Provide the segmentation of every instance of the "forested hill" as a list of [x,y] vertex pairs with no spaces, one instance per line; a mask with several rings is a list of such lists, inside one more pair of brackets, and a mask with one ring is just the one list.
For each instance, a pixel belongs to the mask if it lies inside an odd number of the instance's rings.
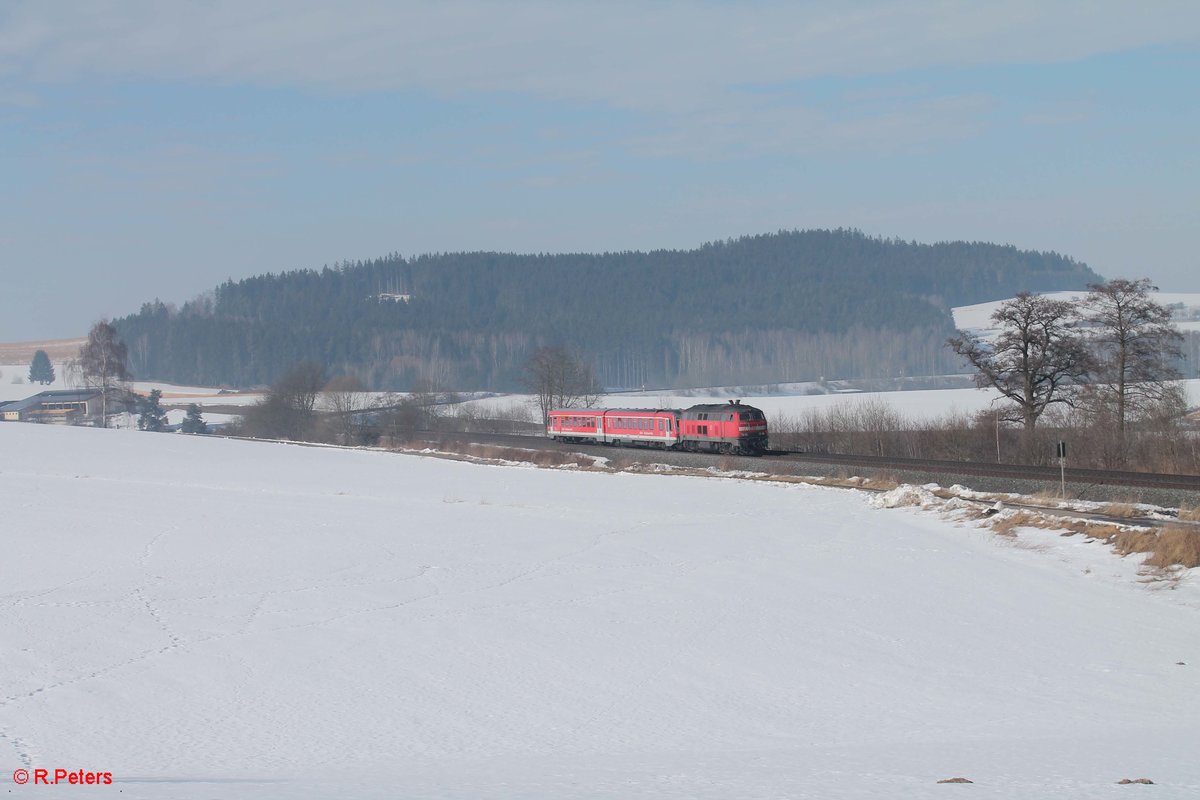
[[304,360],[326,364],[331,374],[354,373],[373,388],[404,389],[421,380],[447,387],[498,390],[519,387],[522,362],[543,344],[566,344],[590,359],[605,386],[692,385],[938,373],[957,367],[941,344],[952,329],[948,307],[1002,298],[1023,290],[1045,291],[1083,288],[1100,277],[1071,258],[990,244],[956,242],[931,245],[875,238],[851,230],[816,230],[745,237],[688,250],[551,255],[522,255],[482,252],[382,258],[377,260],[226,282],[211,294],[174,309],[156,301],[115,323],[129,347],[135,375],[174,382],[242,386],[272,382],[288,365]]

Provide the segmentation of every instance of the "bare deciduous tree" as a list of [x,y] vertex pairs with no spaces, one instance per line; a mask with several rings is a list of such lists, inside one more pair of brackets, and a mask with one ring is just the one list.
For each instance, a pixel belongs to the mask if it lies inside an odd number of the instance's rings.
[[999,306],[991,318],[1001,330],[994,342],[988,344],[972,333],[961,331],[946,343],[976,370],[975,383],[982,388],[993,387],[1014,404],[1016,416],[1023,425],[1026,457],[1032,456],[1033,433],[1039,417],[1051,404],[1072,402],[1068,388],[1089,375],[1091,360],[1083,339],[1072,326],[1074,312],[1072,304],[1027,292],[1023,292]]
[[356,376],[342,375],[332,378],[322,389],[323,407],[333,415],[333,426],[344,444],[353,444],[358,423],[357,417],[369,407],[369,397],[363,384]]
[[601,389],[591,367],[565,348],[558,346],[540,347],[525,364],[525,385],[536,397],[536,401],[542,416],[543,425],[547,421],[549,412],[555,408],[593,407],[601,394]]
[[1149,279],[1138,280],[1114,279],[1105,283],[1089,285],[1089,294],[1084,302],[1085,320],[1095,326],[1091,340],[1096,360],[1093,389],[1098,400],[1111,408],[1117,428],[1120,447],[1124,451],[1126,426],[1129,417],[1140,415],[1153,406],[1158,406],[1169,393],[1171,382],[1180,379],[1180,374],[1171,364],[1181,356],[1180,346],[1183,336],[1170,324],[1170,311],[1150,298],[1153,288]]
[[127,362],[127,347],[117,336],[115,328],[105,319],[94,324],[85,343],[80,350],[75,367],[87,386],[98,390],[101,394],[101,427],[107,427],[107,410],[109,396],[124,385],[130,378]]
[[272,386],[263,400],[248,410],[244,420],[248,432],[253,436],[285,438],[295,440],[304,440],[311,434],[315,415],[315,403],[322,388],[326,383],[325,371],[321,365],[305,362],[293,366]]

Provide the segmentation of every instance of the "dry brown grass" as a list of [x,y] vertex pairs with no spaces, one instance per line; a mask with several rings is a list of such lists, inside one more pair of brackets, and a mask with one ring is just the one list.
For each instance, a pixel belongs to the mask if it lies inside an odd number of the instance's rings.
[[890,491],[897,488],[900,484],[898,477],[893,473],[881,472],[864,480],[861,485],[863,488],[874,489],[884,491]]
[[1011,536],[1018,527],[1033,527],[1047,529],[1063,529],[1067,535],[1078,533],[1108,543],[1122,556],[1138,553],[1147,554],[1144,566],[1162,569],[1174,567],[1200,567],[1200,530],[1189,527],[1173,525],[1156,530],[1126,530],[1114,524],[1090,520],[1052,517],[1021,511],[992,521],[991,527],[998,534]]
[[608,458],[608,467],[616,471],[627,471],[641,463],[630,457],[624,456],[613,456]]
[[994,517],[990,526],[994,532],[1003,535],[1014,535],[1014,529],[1021,527],[1049,527],[1044,518],[1037,514],[1025,511],[1019,511],[1014,514]]
[[1114,547],[1122,556],[1137,553],[1149,554],[1144,563],[1148,567],[1164,568],[1179,566],[1190,568],[1200,566],[1200,531],[1182,526],[1167,526],[1157,531],[1120,531],[1111,540]]
[[1124,502],[1110,502],[1101,507],[1100,512],[1107,516],[1126,519],[1141,516],[1141,512],[1135,504]]
[[1083,533],[1091,538],[1100,540],[1108,543],[1124,530],[1116,524],[1089,520],[1078,520],[1069,528],[1074,532]]
[[1060,493],[1057,488],[1053,489],[1046,487],[1039,489],[1032,495],[1033,499],[1041,501],[1056,501],[1061,499]]
[[1026,511],[1019,511],[1010,515],[992,518],[991,527],[995,532],[1005,535],[1012,535],[1015,529],[1021,527],[1030,527],[1051,530],[1063,530],[1065,535],[1079,534],[1111,543],[1120,534],[1126,532],[1115,524],[1092,520],[1047,515]]
[[1180,521],[1193,522],[1200,522],[1200,506],[1186,505],[1179,506],[1178,518]]

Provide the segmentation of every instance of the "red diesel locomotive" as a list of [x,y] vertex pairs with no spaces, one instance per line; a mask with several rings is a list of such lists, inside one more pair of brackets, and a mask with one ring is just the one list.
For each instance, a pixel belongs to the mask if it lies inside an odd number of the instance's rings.
[[550,411],[546,434],[557,441],[646,447],[735,454],[760,455],[767,448],[767,424],[762,410],[733,401],[728,403],[696,405],[686,409],[567,409]]

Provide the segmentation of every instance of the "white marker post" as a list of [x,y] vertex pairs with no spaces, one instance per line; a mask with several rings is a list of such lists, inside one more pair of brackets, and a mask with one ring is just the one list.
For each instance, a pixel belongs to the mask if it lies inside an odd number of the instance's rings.
[[1065,500],[1065,465],[1067,448],[1064,441],[1057,442],[1057,454],[1060,464],[1060,497]]

